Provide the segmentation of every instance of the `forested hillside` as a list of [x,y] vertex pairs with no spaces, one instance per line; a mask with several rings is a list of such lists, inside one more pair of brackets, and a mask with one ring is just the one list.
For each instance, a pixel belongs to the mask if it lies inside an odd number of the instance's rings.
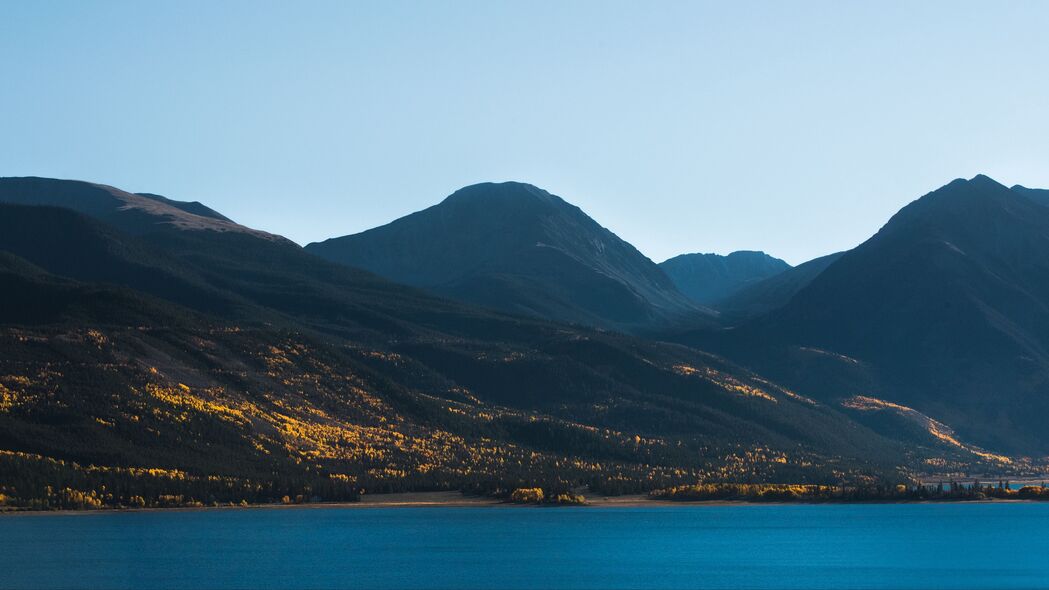
[[[549,493],[588,487],[591,493],[637,492],[704,481],[832,484],[909,481],[918,470],[1021,469],[1025,467],[943,439],[934,424],[909,421],[909,427],[889,432],[849,409],[780,385],[695,348],[490,311],[452,302],[313,256],[290,242],[222,220],[218,228],[163,200],[116,226],[105,221],[125,206],[86,212],[36,205],[23,196],[19,205],[0,205],[0,498],[7,507],[56,508],[352,499],[361,493],[442,488],[506,496],[515,488],[541,487]],[[0,195],[22,194],[17,191],[0,180]]]

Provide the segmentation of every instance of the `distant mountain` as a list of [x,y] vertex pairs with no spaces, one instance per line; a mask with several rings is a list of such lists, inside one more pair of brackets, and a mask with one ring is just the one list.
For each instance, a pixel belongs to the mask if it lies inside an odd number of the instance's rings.
[[844,252],[839,252],[814,259],[783,271],[767,278],[746,284],[734,292],[716,302],[713,307],[722,314],[723,319],[730,322],[736,322],[759,316],[783,306],[799,291],[806,286],[830,265],[841,257]]
[[420,287],[451,298],[504,311],[581,324],[630,330],[676,324],[708,323],[712,315],[683,296],[657,265],[574,206],[538,187],[516,182],[478,184],[458,190],[439,204],[369,231],[307,245],[308,252],[345,265],[366,269],[394,281]]
[[27,205],[65,207],[96,218],[124,232],[136,235],[158,231],[189,230],[242,233],[270,239],[284,239],[264,232],[239,225],[211,209],[197,202],[179,202],[148,193],[133,194],[109,186],[79,181],[29,177],[0,177],[0,203]]
[[716,254],[685,254],[674,257],[663,262],[659,265],[670,278],[680,291],[697,303],[704,305],[712,305],[748,286],[781,273],[791,268],[786,262],[759,251],[737,251],[724,256]]
[[[867,394],[912,408],[953,427],[961,436],[987,448],[1017,453],[1049,454],[1049,316],[1049,208],[982,175],[969,180],[956,180],[904,207],[877,234],[824,269],[781,308],[750,325],[692,342],[712,344],[758,369],[823,400]],[[768,343],[780,343],[779,353]]]

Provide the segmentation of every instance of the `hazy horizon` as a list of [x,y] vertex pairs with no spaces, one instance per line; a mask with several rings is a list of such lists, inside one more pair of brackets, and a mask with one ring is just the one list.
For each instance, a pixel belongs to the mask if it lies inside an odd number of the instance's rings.
[[244,2],[159,4],[55,2],[5,6],[0,23],[0,62],[4,65],[6,93],[0,94],[0,175],[72,178],[204,203],[246,225],[284,235],[301,244],[362,231],[435,204],[459,188],[480,182],[514,180],[533,184],[567,199],[657,262],[681,253],[761,250],[794,264],[862,243],[904,204],[956,178],[986,174],[1005,184],[1048,188],[1049,84],[1040,72],[1049,60],[1049,44],[1039,43],[1049,6],[1039,2],[886,4],[664,3],[655,8],[604,2],[437,5],[401,2],[373,5],[317,2],[304,6]]

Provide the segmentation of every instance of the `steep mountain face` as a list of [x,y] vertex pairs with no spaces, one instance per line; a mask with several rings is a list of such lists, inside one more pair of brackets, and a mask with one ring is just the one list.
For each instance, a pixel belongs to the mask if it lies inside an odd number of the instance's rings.
[[953,466],[983,460],[919,430],[883,437],[841,408],[807,398],[715,356],[690,348],[493,312],[456,303],[315,257],[286,241],[239,231],[203,231],[171,225],[132,235],[100,221],[66,209],[7,205],[0,210],[0,487],[8,497],[67,504],[77,494],[51,495],[63,485],[76,490],[123,490],[112,502],[125,505],[138,495],[157,505],[173,494],[218,501],[261,500],[300,495],[337,499],[368,491],[453,488],[495,493],[527,484],[558,490],[584,484],[603,492],[637,491],[703,479],[763,481],[864,481],[869,477],[899,478],[899,470],[933,456]]
[[783,306],[799,291],[806,286],[828,267],[841,257],[844,252],[839,252],[814,259],[771,276],[745,285],[730,295],[717,301],[713,307],[722,314],[722,319],[734,323],[757,317]]
[[[874,390],[877,396],[912,408],[954,427],[961,435],[990,449],[1046,455],[1049,449],[1049,303],[1049,209],[983,175],[969,180],[957,180],[903,208],[873,237],[826,268],[782,308],[732,334],[737,358],[750,355],[752,366],[765,368],[774,376],[797,385],[799,373],[809,373],[806,392],[826,398],[862,395]],[[793,356],[768,354],[768,347],[746,343],[777,342],[787,345]],[[828,372],[814,366],[816,356],[833,359],[837,367]]]
[[396,282],[421,287],[449,298],[510,312],[563,321],[631,330],[676,322],[709,322],[710,311],[698,308],[679,292],[660,268],[627,243],[560,198],[531,185],[509,182],[479,184],[461,189],[437,205],[371,230],[306,246],[307,251],[340,264],[366,269]]
[[714,254],[683,254],[667,260],[659,265],[681,292],[699,304],[712,306],[746,287],[779,274],[791,268],[786,262],[758,251],[737,251],[725,256]]
[[239,225],[200,203],[175,201],[153,194],[133,194],[105,185],[77,181],[30,177],[0,178],[0,203],[27,205],[63,207],[91,216],[124,232],[136,235],[160,231],[183,230],[205,230],[217,232],[243,233],[274,240],[283,238]]

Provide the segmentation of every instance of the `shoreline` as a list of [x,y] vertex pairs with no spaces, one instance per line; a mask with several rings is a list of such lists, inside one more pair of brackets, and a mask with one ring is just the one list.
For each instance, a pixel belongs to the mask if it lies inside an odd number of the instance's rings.
[[323,502],[296,504],[253,504],[245,506],[160,507],[138,508],[104,508],[93,510],[76,509],[72,510],[0,510],[0,518],[7,516],[50,515],[82,515],[124,513],[185,512],[303,509],[307,510],[326,509],[451,508],[557,509],[562,508],[577,508],[702,507],[828,505],[915,504],[1021,504],[1046,502],[1032,499],[1004,499],[900,500],[795,502],[738,500],[677,500],[655,499],[643,494],[618,496],[600,496],[588,499],[584,505],[551,505],[519,504],[493,498],[474,496],[465,496],[456,491],[446,492],[411,492],[365,495],[358,502]]

